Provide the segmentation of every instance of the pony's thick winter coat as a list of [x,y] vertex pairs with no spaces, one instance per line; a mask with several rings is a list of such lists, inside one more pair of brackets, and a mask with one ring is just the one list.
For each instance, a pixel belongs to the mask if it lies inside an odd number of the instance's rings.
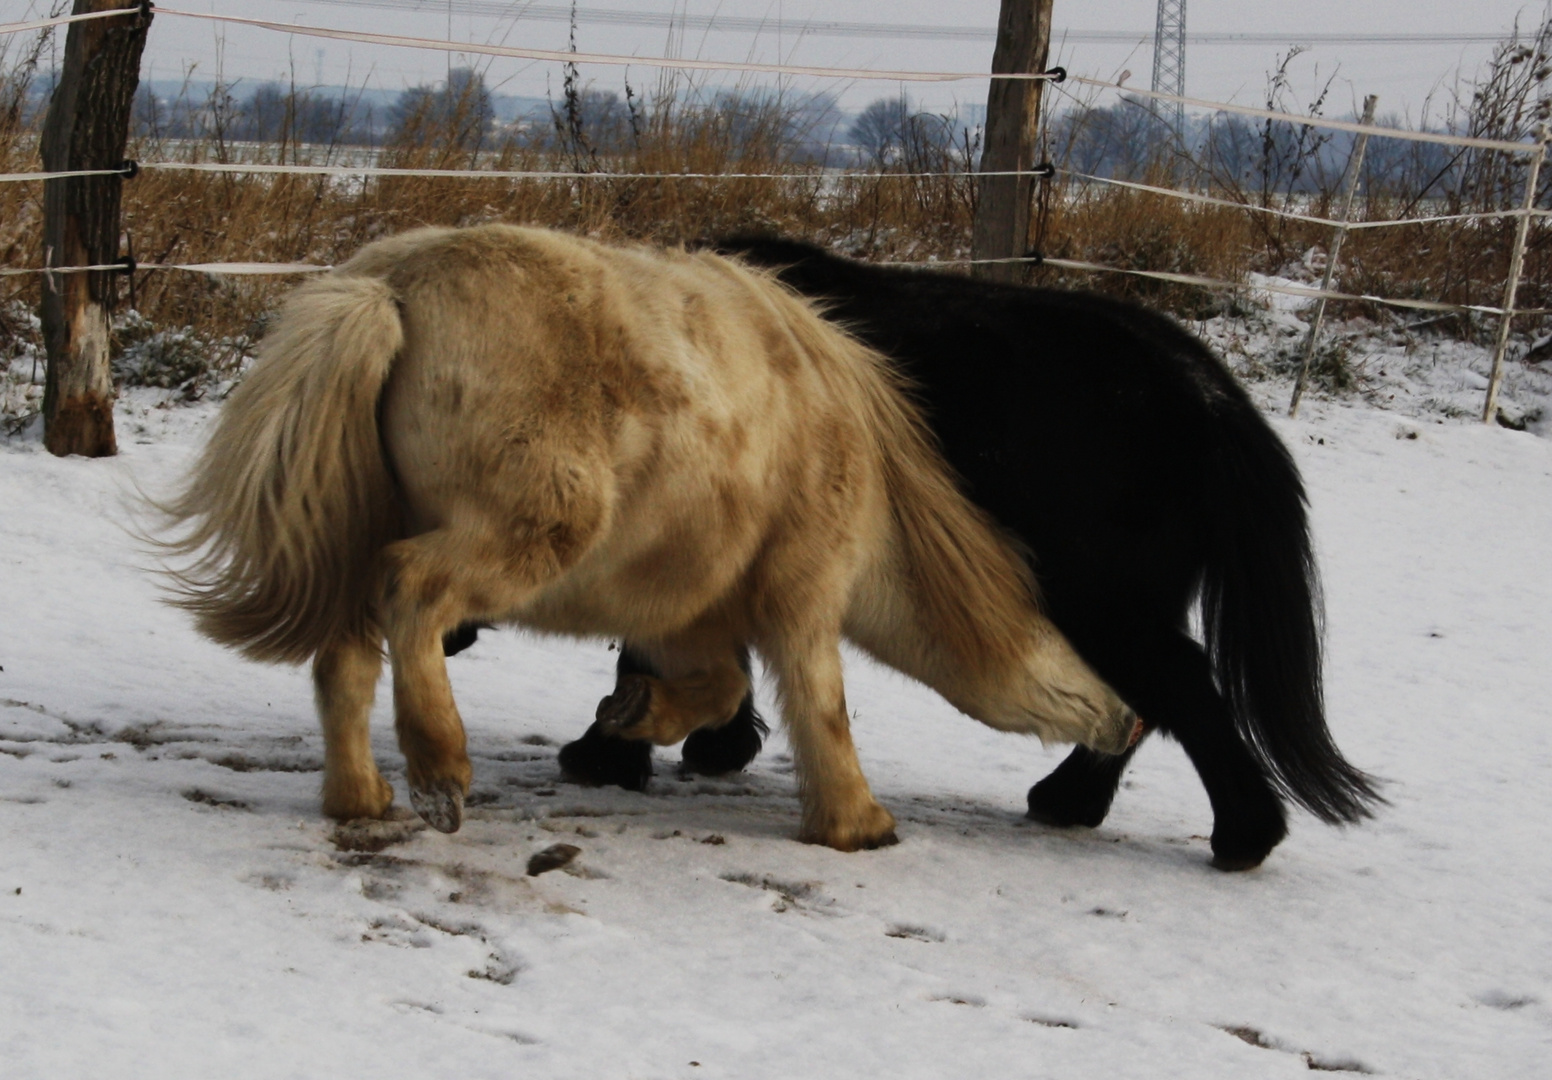
[[[763,236],[719,242],[718,251],[775,271],[783,282],[822,304],[826,316],[884,354],[906,379],[965,495],[1026,546],[1040,584],[1044,611],[1089,664],[1158,731],[1177,739],[1195,766],[1213,807],[1213,865],[1231,871],[1258,866],[1287,833],[1284,798],[1335,824],[1362,820],[1380,801],[1376,782],[1344,758],[1328,729],[1323,702],[1319,586],[1303,486],[1293,458],[1249,396],[1207,346],[1162,314],[1117,299],[1077,292],[989,283],[951,274],[855,262],[803,243]],[[1110,756],[1080,748],[1029,792],[1030,817],[1053,824],[1095,826],[1105,819],[1132,751]],[[693,770],[713,773],[743,768],[759,750],[764,728],[748,698],[686,740],[682,762]],[[642,788],[651,774],[650,747],[617,738],[600,722],[558,754],[572,776]],[[659,670],[654,652],[626,641],[620,651],[616,692]],[[1187,629],[1199,611],[1202,641]],[[472,642],[472,626],[450,648]]]
[[392,797],[371,759],[365,728],[385,637],[393,668],[396,721],[415,808],[440,829],[457,828],[470,768],[441,653],[441,635],[468,620],[509,622],[563,634],[624,636],[654,650],[665,671],[618,704],[623,734],[675,742],[709,712],[727,716],[748,688],[739,647],[754,644],[774,670],[799,768],[806,838],[848,850],[890,841],[894,820],[872,799],[849,738],[838,647],[842,633],[992,726],[1117,751],[1134,735],[1135,717],[1043,617],[1023,559],[961,494],[882,359],[828,324],[775,280],[715,255],[614,248],[538,230],[490,226],[466,230],[421,230],[371,245],[334,273],[300,288],[284,308],[253,372],[233,395],[184,493],[168,507],[183,534],[169,546],[192,561],[178,573],[183,603],[209,635],[260,660],[313,661],[326,745],[325,811],[340,817],[383,814]]

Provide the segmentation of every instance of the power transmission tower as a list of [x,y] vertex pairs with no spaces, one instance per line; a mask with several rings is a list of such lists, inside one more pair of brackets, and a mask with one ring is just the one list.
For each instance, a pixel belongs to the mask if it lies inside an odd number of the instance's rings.
[[[1185,88],[1185,42],[1186,0],[1158,0],[1151,90],[1183,97]],[[1183,104],[1175,103],[1173,111],[1175,132],[1183,136]],[[1161,108],[1160,115],[1169,115]]]

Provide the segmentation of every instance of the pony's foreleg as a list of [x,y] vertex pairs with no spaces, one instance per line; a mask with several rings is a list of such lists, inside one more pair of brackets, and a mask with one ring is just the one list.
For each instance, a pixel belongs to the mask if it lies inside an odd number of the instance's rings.
[[875,800],[860,766],[850,732],[844,692],[838,628],[834,634],[793,638],[784,636],[766,644],[764,652],[775,673],[784,722],[798,772],[802,810],[801,840],[847,851],[875,848],[896,843],[894,817]]
[[325,742],[323,810],[326,815],[341,820],[382,817],[394,801],[392,788],[379,772],[370,747],[369,718],[383,661],[379,643],[350,639],[328,645],[314,657],[313,672],[316,701]]

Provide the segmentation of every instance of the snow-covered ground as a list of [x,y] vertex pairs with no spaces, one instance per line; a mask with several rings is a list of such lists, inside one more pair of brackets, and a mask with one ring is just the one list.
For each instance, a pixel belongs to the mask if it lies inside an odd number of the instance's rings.
[[[157,408],[146,390],[120,405],[118,459],[53,459],[30,434],[0,445],[0,1077],[542,1077],[1277,1077],[1330,1069],[1414,1078],[1547,1076],[1552,1033],[1552,441],[1415,410],[1310,400],[1298,422],[1276,421],[1307,477],[1327,590],[1331,726],[1351,759],[1385,778],[1391,805],[1366,826],[1338,832],[1302,816],[1262,870],[1229,876],[1207,868],[1207,800],[1178,747],[1157,740],[1143,749],[1104,827],[1067,833],[1023,821],[1023,794],[1063,753],[979,727],[905,679],[851,656],[848,693],[864,768],[900,821],[900,846],[851,856],[798,844],[792,765],[779,735],[744,776],[680,780],[669,751],[648,794],[581,788],[559,780],[555,747],[581,732],[613,676],[605,646],[491,633],[449,665],[470,732],[477,780],[465,829],[448,837],[404,823],[341,834],[318,814],[320,748],[305,670],[253,666],[197,637],[183,614],[164,606],[127,527],[136,486],[165,490],[188,460],[212,407]],[[533,853],[562,841],[582,849],[568,870],[526,877]],[[390,725],[380,706],[376,751],[405,797]]]

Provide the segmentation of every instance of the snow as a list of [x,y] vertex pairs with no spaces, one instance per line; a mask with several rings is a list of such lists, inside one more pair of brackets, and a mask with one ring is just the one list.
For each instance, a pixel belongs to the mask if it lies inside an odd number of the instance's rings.
[[[1404,415],[1433,420],[1480,418],[1492,367],[1491,348],[1440,333],[1440,323],[1451,317],[1419,312],[1390,311],[1376,321],[1366,318],[1326,319],[1312,371],[1312,385],[1320,386],[1322,357],[1341,359],[1349,385],[1338,388],[1353,398]],[[1269,291],[1266,286],[1315,287],[1322,261],[1316,248],[1281,275],[1248,274],[1244,304],[1232,312],[1194,325],[1195,329],[1275,411],[1286,409],[1293,375],[1302,362],[1304,344],[1316,304],[1310,298]],[[1552,437],[1552,372],[1542,368],[1548,358],[1543,340],[1523,334],[1511,339],[1503,367],[1498,404],[1500,423]]]
[[[137,489],[166,490],[189,460],[214,407],[159,408],[165,392],[133,391],[120,406],[118,459],[53,459],[31,434],[0,443],[0,1076],[220,1078],[389,1075],[495,1077],[1280,1077],[1333,1068],[1397,1077],[1542,1077],[1552,1040],[1552,666],[1543,655],[1552,636],[1552,443],[1533,435],[1444,417],[1435,409],[1307,399],[1299,421],[1276,420],[1307,478],[1327,594],[1330,710],[1335,737],[1354,762],[1383,776],[1391,803],[1372,824],[1336,831],[1304,816],[1261,870],[1229,876],[1207,868],[1207,799],[1178,747],[1155,739],[1140,753],[1108,821],[1098,831],[1055,831],[1022,819],[1024,793],[1064,752],[980,727],[906,679],[849,656],[847,689],[864,769],[900,822],[898,847],[853,856],[797,844],[793,766],[779,734],[743,776],[681,780],[667,751],[646,795],[562,783],[553,759],[613,683],[606,646],[493,632],[450,663],[477,773],[465,829],[444,837],[407,820],[340,833],[317,812],[321,753],[306,670],[255,666],[198,638],[184,615],[164,605],[134,533]],[[526,877],[529,856],[556,842],[582,849],[567,870]],[[380,703],[375,749],[405,804],[401,762]],[[1463,380],[1460,364],[1441,361],[1439,379]]]

